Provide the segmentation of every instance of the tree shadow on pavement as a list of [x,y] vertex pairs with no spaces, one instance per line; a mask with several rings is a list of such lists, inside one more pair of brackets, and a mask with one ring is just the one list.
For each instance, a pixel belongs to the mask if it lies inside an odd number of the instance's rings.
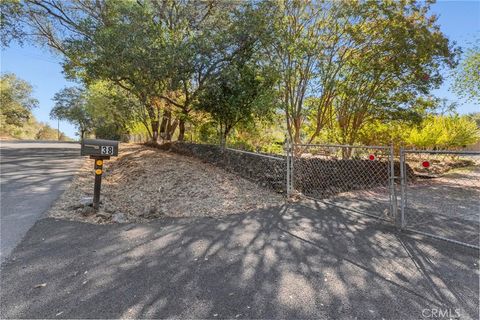
[[[217,218],[164,219],[147,224],[109,225],[104,226],[51,219],[39,220],[15,250],[10,260],[1,267],[1,318],[303,318],[388,318],[407,319],[430,318],[433,310],[445,310],[464,319],[478,319],[479,312],[478,299],[478,251],[435,240],[398,233],[395,229],[376,220],[321,203],[308,207],[294,204],[250,213]],[[45,282],[45,287],[34,288]]]

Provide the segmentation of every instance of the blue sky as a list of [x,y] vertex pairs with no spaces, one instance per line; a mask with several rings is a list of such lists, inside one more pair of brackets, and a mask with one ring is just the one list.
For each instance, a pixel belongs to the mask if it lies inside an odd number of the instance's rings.
[[[74,84],[64,79],[60,63],[61,59],[45,49],[29,46],[20,47],[14,43],[8,48],[2,48],[0,67],[2,72],[11,72],[32,84],[34,88],[34,95],[39,101],[39,107],[32,112],[39,121],[50,123],[55,129],[58,123],[49,119],[49,113],[53,105],[52,99],[55,93],[63,88]],[[439,16],[438,22],[442,30],[450,40],[457,42],[461,47],[465,47],[476,39],[480,39],[480,0],[471,1],[439,1],[432,6],[431,12]],[[464,113],[480,111],[480,106],[460,100],[456,95],[449,91],[451,81],[448,77],[443,86],[433,92],[436,96],[453,101],[457,101],[460,105],[457,111]],[[67,122],[60,122],[60,129],[71,137],[75,137],[75,128]]]

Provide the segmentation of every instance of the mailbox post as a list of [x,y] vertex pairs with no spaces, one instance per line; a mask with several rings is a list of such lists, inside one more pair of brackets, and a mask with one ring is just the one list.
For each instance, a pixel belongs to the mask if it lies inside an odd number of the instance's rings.
[[84,139],[81,144],[81,156],[88,156],[92,159],[94,159],[94,163],[95,181],[94,186],[93,207],[96,211],[99,207],[100,199],[101,183],[103,171],[103,161],[110,159],[110,156],[118,156],[118,141],[107,140],[99,139]]

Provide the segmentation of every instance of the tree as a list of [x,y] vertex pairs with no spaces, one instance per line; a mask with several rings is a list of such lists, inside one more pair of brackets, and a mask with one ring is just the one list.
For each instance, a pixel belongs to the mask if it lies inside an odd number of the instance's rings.
[[223,68],[207,83],[203,92],[199,97],[198,108],[209,113],[218,125],[221,145],[225,146],[228,135],[236,125],[253,121],[253,119],[260,119],[268,117],[273,111],[273,104],[271,100],[272,94],[271,90],[272,82],[267,75],[261,73],[261,69],[255,66],[255,62],[244,62],[241,59]]
[[[0,94],[1,98],[0,119],[0,134],[19,139],[57,139],[59,135],[57,131],[48,126],[48,124],[37,122],[31,111],[34,108],[38,106],[38,100],[32,97],[32,86],[27,82],[17,77],[13,73],[3,74],[0,78]],[[60,132],[60,136],[64,141],[66,138],[64,134]]]
[[[283,110],[287,132],[294,144],[309,143],[326,138],[325,128],[336,142],[354,145],[368,124],[401,122],[418,123],[435,102],[429,95],[429,91],[441,84],[440,68],[455,66],[456,51],[437,27],[435,17],[429,14],[430,2],[402,1],[324,1],[266,0],[243,3],[223,1],[153,1],[82,1],[24,0],[20,6],[10,6],[8,12],[8,28],[24,25],[29,34],[63,55],[65,73],[70,77],[82,81],[88,91],[99,82],[113,84],[135,102],[131,104],[115,103],[109,109],[110,99],[104,99],[103,94],[97,95],[98,107],[93,114],[103,115],[95,120],[98,132],[125,130],[124,116],[131,114],[142,122],[154,143],[160,137],[169,141],[178,131],[178,140],[184,139],[187,122],[198,116],[195,109],[209,110],[222,124],[224,134],[238,118],[248,119],[245,114],[255,114],[245,101],[255,101],[251,88],[269,86],[269,99],[276,99],[277,106]],[[249,80],[249,73],[257,74],[257,67],[270,70],[273,79],[260,84]],[[229,83],[235,83],[246,90],[237,92]]]
[[440,66],[454,67],[456,52],[435,24],[436,19],[427,15],[429,7],[428,3],[423,5],[405,2],[367,2],[361,4],[355,11],[360,12],[361,22],[354,24],[348,32],[355,42],[369,44],[353,52],[339,74],[337,83],[338,93],[334,101],[336,119],[340,132],[338,143],[351,144],[356,142],[360,130],[365,124],[376,120],[387,121],[399,119],[412,122],[419,122],[426,109],[434,107],[435,103],[428,95],[431,89],[437,87],[442,81]]
[[99,81],[92,84],[86,88],[85,92],[86,106],[86,110],[92,121],[92,130],[96,137],[106,139],[119,140],[122,134],[128,133],[133,126],[137,123],[143,123],[146,121],[143,107],[136,97],[131,94],[127,91],[109,82]]
[[[183,140],[185,133],[185,123],[189,118],[194,106],[208,83],[221,68],[227,65],[246,49],[252,46],[256,39],[252,33],[252,27],[256,24],[248,23],[251,6],[247,4],[242,6],[234,2],[170,1],[165,1],[162,6],[157,6],[157,15],[173,38],[173,47],[169,50],[171,54],[169,69],[172,76],[169,82],[169,94],[161,96],[167,105],[167,109],[178,108],[177,114],[179,131],[178,140]],[[169,118],[164,118],[166,122]]]
[[453,66],[456,52],[436,25],[436,18],[428,15],[429,3],[418,3],[411,1],[320,2],[272,1],[266,3],[270,13],[266,13],[266,32],[269,36],[265,42],[267,50],[273,51],[272,62],[276,65],[281,77],[280,86],[289,135],[294,143],[310,142],[317,138],[324,127],[333,125],[330,121],[334,120],[341,131],[341,143],[353,143],[357,138],[358,132],[365,123],[379,119],[418,118],[420,109],[410,107],[429,104],[427,95],[430,89],[439,85],[442,80],[439,71],[442,66]]
[[158,97],[164,93],[166,75],[163,68],[166,64],[163,58],[167,36],[157,18],[152,15],[152,1],[93,1],[73,0],[69,1],[25,0],[19,6],[5,5],[7,18],[6,23],[7,31],[22,26],[23,35],[34,35],[28,39],[36,40],[40,45],[47,45],[63,57],[65,73],[68,77],[82,81],[86,87],[100,80],[105,80],[115,84],[134,95],[143,105],[146,118],[145,124],[151,137],[156,141],[158,134],[159,109],[158,104]]
[[6,74],[2,74],[0,78],[1,103],[0,114],[0,124],[2,128],[7,125],[17,127],[21,127],[32,117],[31,110],[38,106],[38,102],[32,95],[33,90],[31,85],[27,82],[18,78],[14,74],[8,73]]
[[[267,36],[261,39],[265,50],[270,53],[271,62],[278,71],[280,80],[279,86],[281,94],[281,102],[285,112],[288,134],[294,143],[301,143],[301,133],[306,115],[304,107],[304,101],[316,78],[316,71],[320,69],[320,54],[323,46],[321,34],[324,30],[324,19],[326,14],[321,4],[316,2],[290,1],[267,1],[260,7],[264,12],[265,17],[263,21]],[[317,120],[318,129],[316,135],[323,126],[323,119],[322,114],[326,108],[322,105],[318,107]]]
[[400,120],[384,121],[377,120],[375,121],[366,123],[358,133],[358,142],[363,145],[370,146],[387,146],[391,144],[398,148],[403,145],[408,138],[412,126],[413,125],[405,121]]
[[0,3],[0,39],[2,46],[7,47],[13,39],[21,43],[26,36],[25,31],[22,27],[22,23],[17,19],[23,15],[23,10],[22,3],[18,0],[2,0]]
[[5,135],[22,137],[24,131],[23,128],[30,125],[33,120],[32,109],[38,106],[38,100],[32,97],[32,86],[27,82],[10,73],[1,74],[0,81],[0,132]]
[[224,9],[237,6],[228,2],[202,1],[118,1],[96,2],[73,0],[68,2],[40,0],[26,0],[19,18],[40,40],[62,54],[65,59],[64,70],[70,77],[82,80],[87,86],[92,82],[103,80],[112,82],[133,94],[143,104],[147,119],[147,129],[153,141],[157,141],[162,118],[166,121],[174,114],[171,110],[176,107],[181,111],[175,114],[178,118],[179,140],[183,139],[186,121],[197,95],[208,77],[225,58],[235,53],[230,42],[219,36],[227,34],[228,30],[222,27],[228,23],[229,14]]
[[454,73],[454,82],[452,88],[459,96],[465,98],[470,101],[480,103],[480,47],[479,44],[467,49],[463,59],[457,68]]
[[169,77],[166,69],[168,57],[165,53],[169,39],[165,29],[160,23],[156,23],[151,6],[146,3],[142,5],[134,2],[117,2],[110,5],[108,13],[108,23],[94,21],[87,18],[81,21],[89,25],[90,34],[80,35],[74,39],[66,41],[64,46],[68,59],[63,67],[71,77],[82,79],[88,85],[99,80],[109,81],[135,96],[144,107],[146,118],[145,123],[152,140],[156,142],[158,138],[161,112],[160,97],[166,93],[166,83]]
[[53,119],[65,120],[70,122],[76,126],[79,132],[79,136],[83,140],[86,133],[90,132],[93,128],[93,120],[87,109],[86,94],[84,88],[72,87],[65,88],[55,94],[54,99],[55,105],[50,113],[50,117]]

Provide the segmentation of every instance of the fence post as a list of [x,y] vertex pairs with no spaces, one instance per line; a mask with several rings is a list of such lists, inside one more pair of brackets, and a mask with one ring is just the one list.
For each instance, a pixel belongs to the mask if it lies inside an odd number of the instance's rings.
[[391,211],[395,224],[398,219],[398,209],[396,192],[395,187],[395,167],[394,148],[392,143],[390,146],[390,193]]
[[290,185],[291,177],[291,163],[290,165],[291,159],[291,145],[289,140],[288,137],[285,145],[286,157],[286,183],[287,199],[291,194],[291,183]]
[[406,172],[405,153],[403,147],[401,147],[400,150],[400,170],[401,192],[401,197],[400,201],[401,205],[400,226],[402,230],[405,226],[405,203],[406,201],[405,196]]

